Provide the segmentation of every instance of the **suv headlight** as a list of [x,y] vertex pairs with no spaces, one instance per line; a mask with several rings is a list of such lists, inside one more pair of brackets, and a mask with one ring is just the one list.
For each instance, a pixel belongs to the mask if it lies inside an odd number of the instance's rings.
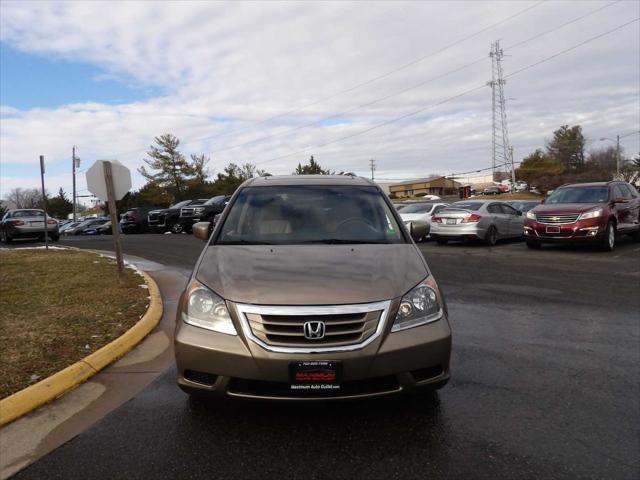
[[230,335],[238,335],[230,317],[229,312],[223,299],[204,286],[197,282],[192,282],[189,289],[185,306],[182,313],[182,317],[185,322],[191,325]]
[[526,218],[529,219],[536,220],[536,214],[532,211],[530,210],[526,212]]
[[582,213],[578,219],[579,220],[589,219],[594,218],[600,217],[602,215],[603,211],[601,208],[593,210]]
[[433,322],[439,320],[443,314],[442,301],[440,297],[439,289],[432,276],[429,276],[423,281],[402,297],[391,331],[395,332],[406,329]]
[[203,207],[195,207],[194,210],[194,214],[197,215],[198,215],[204,212],[205,210],[205,208]]

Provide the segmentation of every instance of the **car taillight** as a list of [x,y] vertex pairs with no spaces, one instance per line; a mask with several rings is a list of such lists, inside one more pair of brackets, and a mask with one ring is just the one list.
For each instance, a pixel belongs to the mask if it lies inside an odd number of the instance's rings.
[[478,222],[480,221],[482,217],[480,215],[476,214],[471,214],[471,215],[463,219],[461,223],[473,223]]
[[25,223],[24,221],[20,220],[12,220],[9,222],[13,225],[19,226],[20,225],[24,225]]
[[432,222],[441,223],[442,223],[442,218],[438,216],[435,215],[431,217]]
[[56,225],[57,223],[57,221],[53,219],[49,219],[48,218],[47,223],[51,225]]

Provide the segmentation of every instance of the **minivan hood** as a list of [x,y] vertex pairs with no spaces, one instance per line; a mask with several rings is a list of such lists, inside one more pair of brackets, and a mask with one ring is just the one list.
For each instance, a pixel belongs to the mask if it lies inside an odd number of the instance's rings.
[[196,278],[219,295],[232,302],[265,305],[322,305],[366,303],[393,299],[404,294],[426,277],[429,273],[421,255],[413,245],[409,244],[367,245],[328,245],[244,246],[214,245],[208,246],[198,266]]
[[559,213],[582,213],[593,209],[602,207],[607,204],[597,203],[569,203],[567,204],[540,204],[533,208],[534,213],[552,214]]

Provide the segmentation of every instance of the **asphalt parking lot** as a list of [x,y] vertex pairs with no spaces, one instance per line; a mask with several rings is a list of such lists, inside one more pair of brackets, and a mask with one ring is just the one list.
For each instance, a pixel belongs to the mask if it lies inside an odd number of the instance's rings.
[[[522,242],[503,243],[491,248],[475,245],[425,243],[420,246],[447,298],[454,338],[451,383],[435,395],[403,396],[361,402],[285,404],[247,401],[193,402],[174,385],[174,371],[168,370],[142,392],[72,440],[16,475],[17,479],[56,478],[349,478],[387,479],[392,478],[584,478],[631,479],[640,477],[640,319],[640,245],[623,237],[614,253],[602,253],[593,249],[553,246],[530,252]],[[202,249],[202,243],[189,235],[129,235],[123,240],[124,252],[181,269],[190,269]],[[111,237],[74,237],[61,240],[64,245],[105,250],[111,249]]]

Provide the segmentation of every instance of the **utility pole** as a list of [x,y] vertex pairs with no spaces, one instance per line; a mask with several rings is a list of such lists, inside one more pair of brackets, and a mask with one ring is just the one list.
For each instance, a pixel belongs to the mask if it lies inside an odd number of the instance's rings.
[[77,221],[77,208],[76,197],[77,199],[76,190],[76,171],[77,165],[79,168],[79,159],[77,159],[75,154],[76,146],[73,146],[72,151],[72,176],[73,188],[72,186],[73,192],[72,191],[73,199],[73,222]]
[[371,158],[369,163],[370,163],[371,175],[371,179],[373,182],[374,178],[374,172],[376,168],[376,164],[375,159]]
[[620,135],[617,135],[616,138],[616,179],[619,179],[620,171]]
[[493,181],[496,181],[496,171],[498,167],[511,163],[512,175],[512,180],[515,184],[514,175],[513,153],[509,141],[504,88],[505,82],[502,67],[502,59],[504,55],[498,41],[491,44],[491,49],[489,56],[492,62],[492,80],[486,83],[492,88],[492,167]]

